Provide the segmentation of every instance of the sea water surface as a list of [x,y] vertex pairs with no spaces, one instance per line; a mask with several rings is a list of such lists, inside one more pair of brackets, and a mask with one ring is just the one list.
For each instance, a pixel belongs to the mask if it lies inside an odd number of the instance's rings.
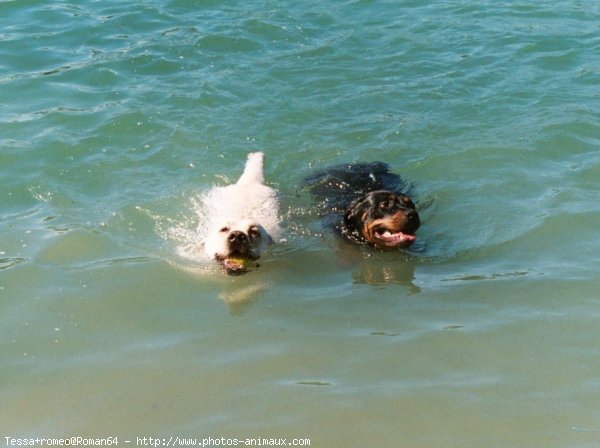
[[[314,447],[600,447],[600,5],[590,1],[308,1],[61,1],[21,0],[0,3],[0,443],[10,444],[6,437],[117,437],[122,446],[135,446],[139,437],[211,437],[223,442],[255,437],[309,440]],[[302,178],[331,164],[383,160],[413,185],[423,224],[410,251],[386,253],[341,244],[320,225],[310,199],[301,188]],[[284,237],[249,274],[230,278],[200,257],[201,196],[212,187],[237,180],[248,152],[264,151],[266,181],[279,190]]]

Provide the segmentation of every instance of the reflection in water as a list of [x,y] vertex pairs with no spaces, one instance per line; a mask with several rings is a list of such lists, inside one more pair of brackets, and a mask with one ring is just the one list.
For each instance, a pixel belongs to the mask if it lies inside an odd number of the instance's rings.
[[247,307],[256,302],[259,298],[261,294],[267,287],[267,285],[261,282],[260,283],[241,286],[234,282],[235,283],[230,283],[222,289],[219,295],[219,299],[223,301],[227,306],[229,313],[235,315],[243,314]]
[[394,284],[407,287],[411,294],[415,294],[420,293],[420,288],[414,282],[414,266],[408,263],[404,263],[397,265],[382,266],[378,265],[370,265],[365,262],[360,268],[353,272],[352,276],[354,283],[367,284],[375,286],[390,284]]
[[213,278],[220,283],[219,299],[225,303],[230,313],[236,315],[243,314],[250,306],[254,304],[274,285],[288,284],[295,287],[299,284],[310,285],[317,277],[322,282],[322,276],[329,272],[335,278],[339,274],[356,284],[364,284],[376,287],[394,285],[402,287],[404,294],[417,294],[422,291],[415,283],[415,268],[421,260],[406,252],[384,252],[365,247],[359,247],[340,241],[338,246],[329,247],[321,251],[301,253],[295,248],[287,248],[266,261],[258,268],[241,277],[223,277],[216,272],[212,273]]
[[420,288],[414,283],[415,277],[415,270],[417,261],[411,253],[406,251],[386,251],[376,250],[369,247],[357,247],[341,241],[339,247],[340,264],[348,269],[352,270],[352,278],[355,284],[367,284],[375,286],[394,284],[407,287],[410,293],[415,294],[420,292]]

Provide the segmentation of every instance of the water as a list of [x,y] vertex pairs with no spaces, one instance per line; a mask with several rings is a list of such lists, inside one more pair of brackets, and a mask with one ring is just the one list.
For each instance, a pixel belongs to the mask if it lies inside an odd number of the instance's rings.
[[[0,437],[118,436],[121,442],[147,436],[307,438],[322,447],[591,447],[600,445],[599,262],[600,183],[599,6],[592,2],[340,1],[325,5],[319,2],[60,2],[26,1],[0,2],[0,381]],[[416,247],[407,253],[377,253],[342,245],[320,227],[308,196],[298,188],[302,178],[330,164],[381,159],[414,184],[423,222]],[[228,278],[198,256],[199,198],[213,186],[234,181],[241,172],[247,152],[265,151],[267,181],[280,191],[285,241],[263,258],[259,269],[240,277]]]

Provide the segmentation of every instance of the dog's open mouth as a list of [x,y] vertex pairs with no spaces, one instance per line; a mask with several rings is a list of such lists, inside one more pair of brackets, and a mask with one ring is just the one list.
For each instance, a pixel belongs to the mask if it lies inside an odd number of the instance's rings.
[[410,246],[416,240],[416,236],[414,234],[404,233],[400,231],[392,230],[382,226],[379,226],[374,229],[373,234],[374,243],[381,246],[392,248],[401,248]]
[[228,256],[223,256],[217,257],[217,260],[224,271],[229,275],[240,275],[246,273],[250,269],[258,266],[256,260],[237,254],[231,254]]

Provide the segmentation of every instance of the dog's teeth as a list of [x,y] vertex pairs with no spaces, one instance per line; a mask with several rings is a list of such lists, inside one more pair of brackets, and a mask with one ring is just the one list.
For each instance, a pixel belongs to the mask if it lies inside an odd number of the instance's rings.
[[392,236],[392,235],[389,230],[384,230],[386,231],[379,231],[378,234],[380,238],[391,238]]

